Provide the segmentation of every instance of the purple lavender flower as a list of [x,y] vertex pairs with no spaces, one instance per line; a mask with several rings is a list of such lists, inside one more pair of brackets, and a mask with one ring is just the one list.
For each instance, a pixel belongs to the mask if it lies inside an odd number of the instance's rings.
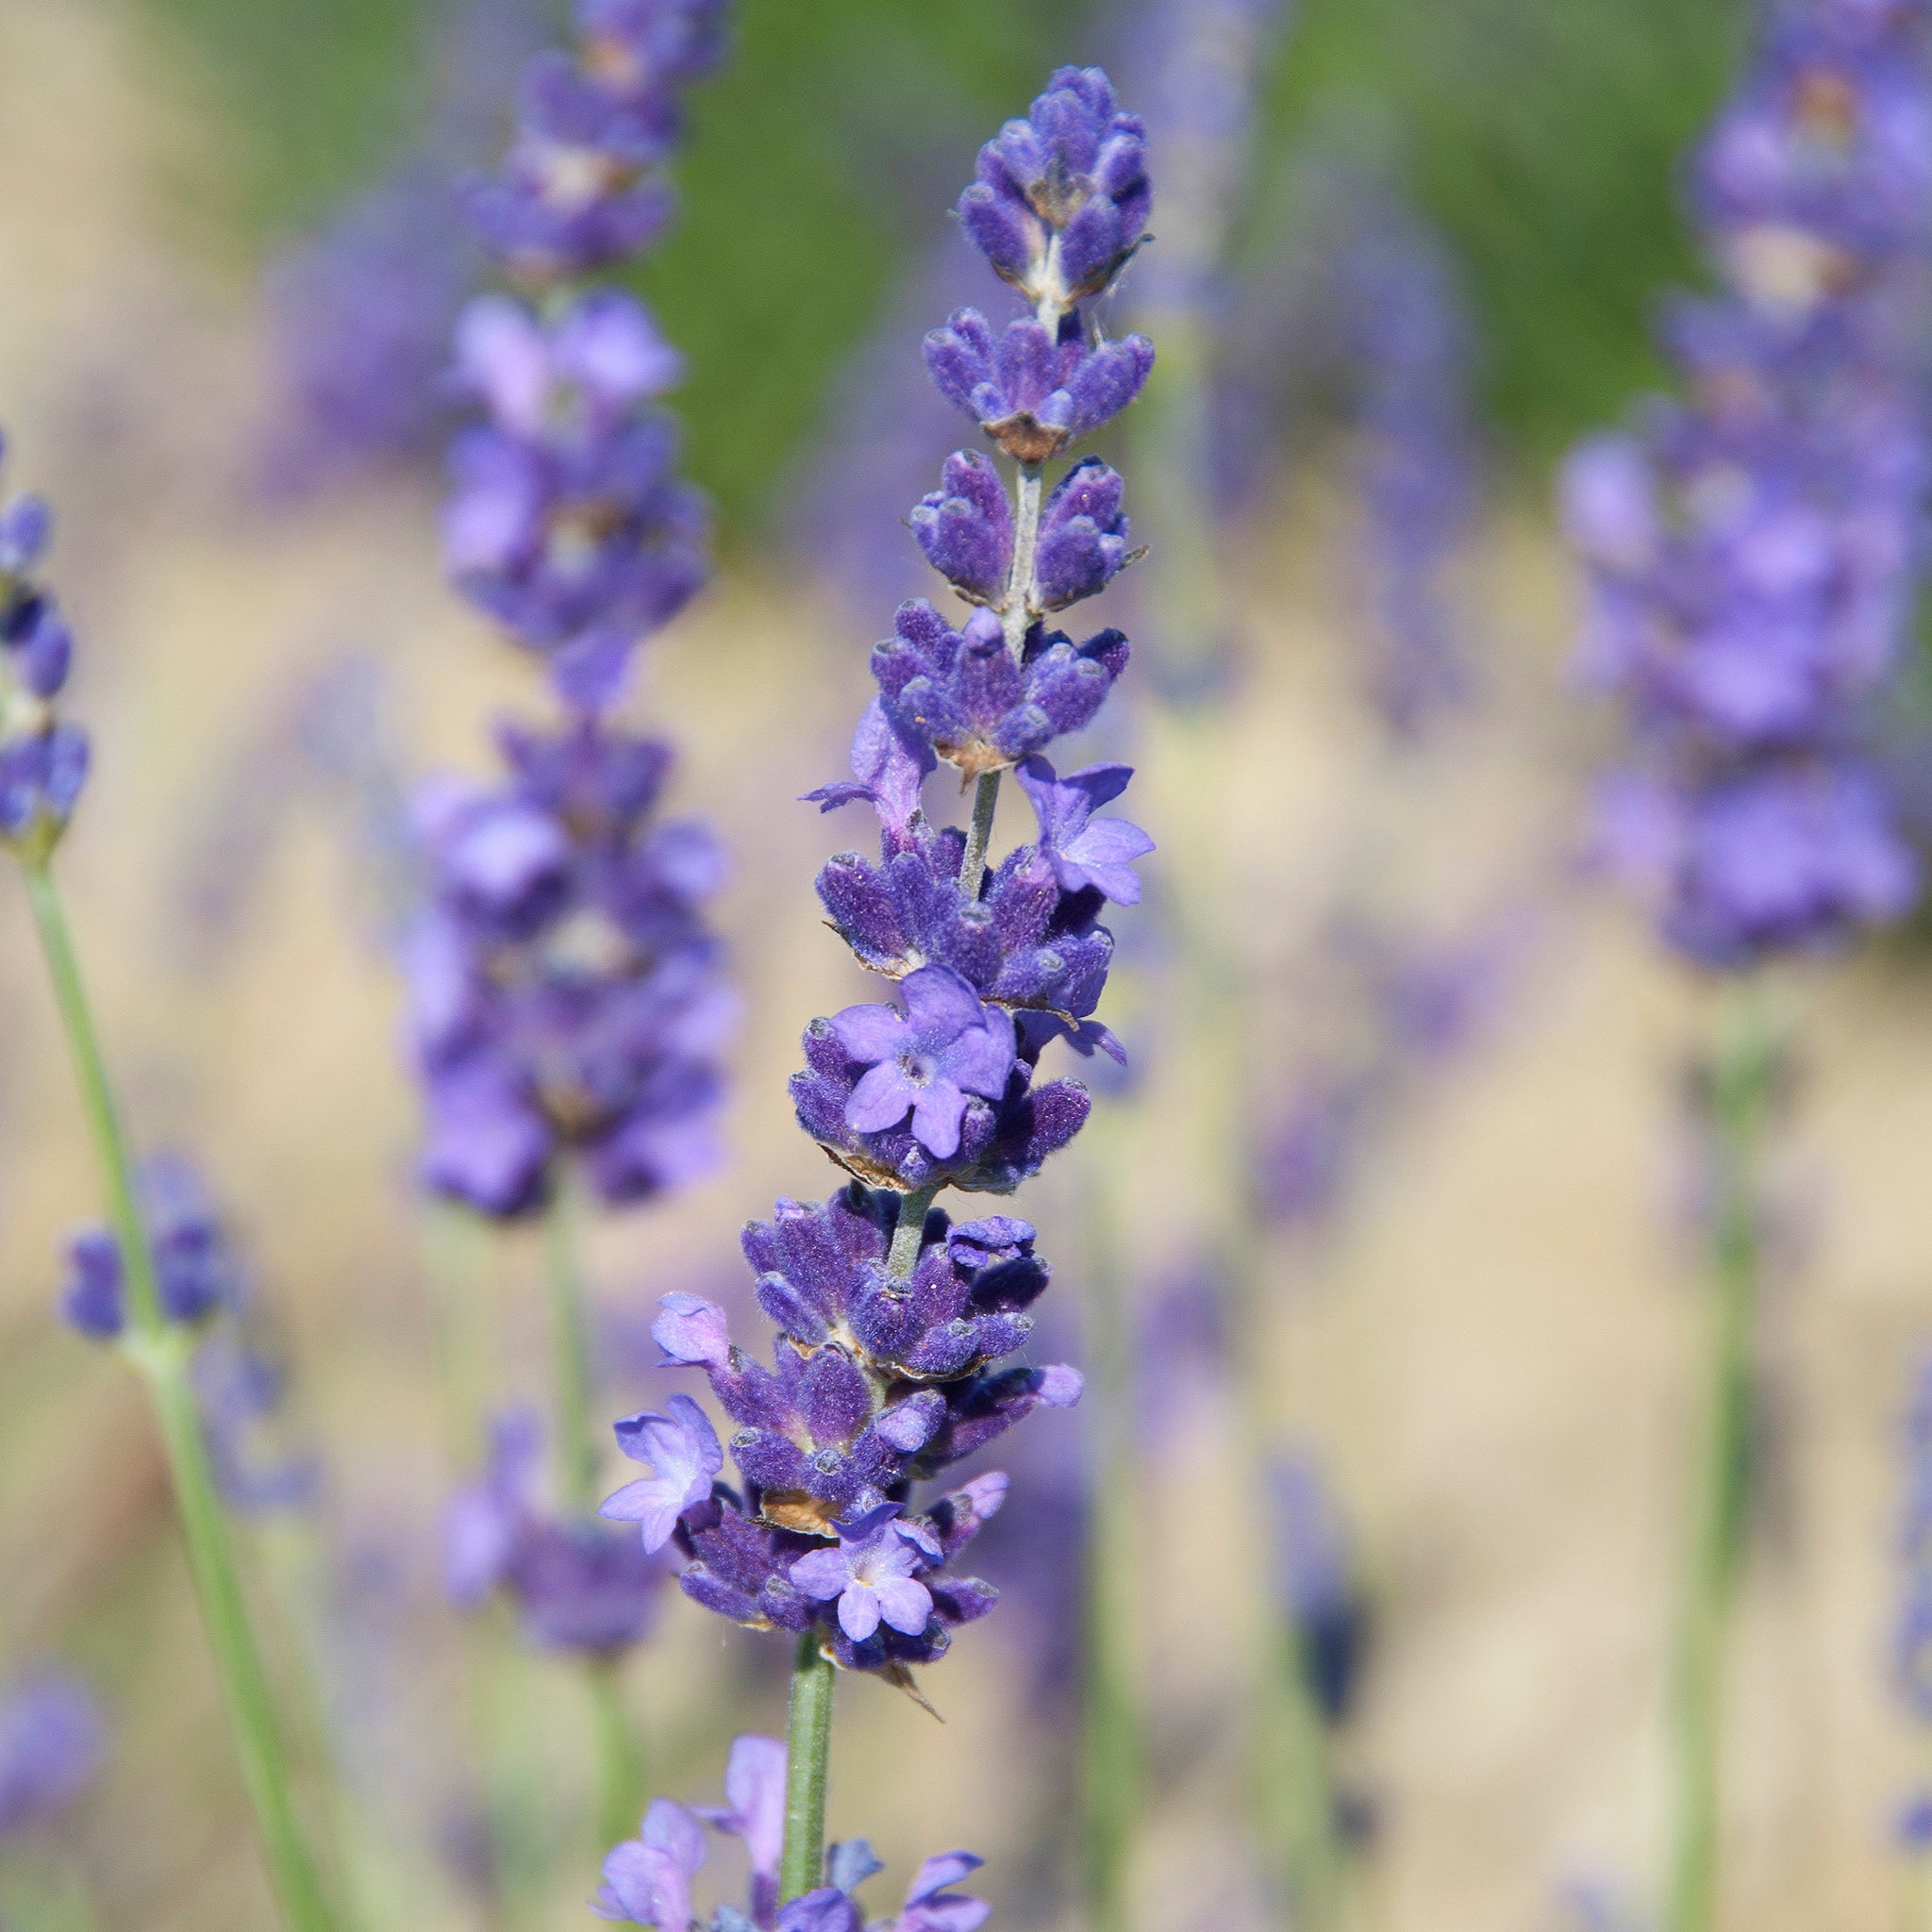
[[191,1371],[210,1459],[224,1502],[240,1515],[257,1517],[306,1508],[314,1501],[321,1484],[321,1469],[313,1455],[276,1448],[262,1440],[281,1409],[289,1379],[283,1367],[250,1345],[230,1326],[213,1333],[198,1349]]
[[447,782],[425,791],[418,817],[436,877],[435,892],[406,946],[415,1041],[431,1116],[423,1171],[428,1185],[493,1216],[526,1214],[547,1200],[558,1156],[573,1154],[602,1198],[615,1204],[648,1198],[701,1174],[715,1158],[714,1120],[723,1087],[714,1058],[735,1020],[736,1003],[723,980],[719,945],[703,922],[701,906],[721,882],[722,858],[705,827],[654,816],[671,758],[663,744],[582,718],[554,736],[507,726],[499,739],[513,776],[496,790]]
[[[54,703],[66,682],[72,659],[72,639],[53,596],[32,575],[51,536],[51,514],[39,497],[18,496],[0,503],[0,843],[28,860],[42,860],[58,841],[76,804],[89,770],[90,745],[84,731],[58,719]],[[0,460],[5,458],[5,440],[0,437]]]
[[107,1751],[107,1726],[96,1696],[79,1677],[62,1671],[49,1671],[16,1683],[0,1699],[0,1842],[52,1819],[77,1800],[95,1778]]
[[[244,1293],[242,1271],[203,1180],[191,1162],[176,1155],[160,1155],[146,1162],[141,1175],[142,1212],[153,1250],[163,1313],[172,1321],[193,1325],[239,1306]],[[107,1225],[91,1225],[76,1232],[68,1242],[66,1278],[59,1295],[60,1313],[76,1330],[95,1340],[113,1340],[123,1332],[125,1317],[125,1280],[118,1241]]]
[[813,1549],[791,1566],[791,1581],[808,1596],[821,1602],[836,1602],[841,1629],[856,1645],[869,1640],[883,1622],[907,1636],[922,1636],[933,1613],[933,1595],[915,1575],[923,1558],[937,1562],[942,1554],[931,1530],[900,1519],[898,1504],[885,1502],[854,1522],[837,1522],[838,1547]]
[[[853,1893],[884,1868],[862,1839],[835,1843],[825,1850],[824,1884],[781,1907],[777,1903],[777,1870],[783,1832],[787,1750],[777,1739],[746,1734],[733,1740],[725,1776],[726,1806],[687,1807],[664,1799],[654,1800],[644,1815],[639,1838],[618,1844],[605,1860],[604,1881],[591,1909],[606,1920],[656,1926],[659,1932],[687,1932],[700,1921],[691,1892],[708,1853],[700,1821],[742,1840],[748,1854],[750,1882],[746,1911],[722,1904],[707,1922],[712,1932],[865,1932],[866,1922]],[[957,1851],[927,1858],[915,1876],[900,1914],[873,1924],[873,1932],[975,1932],[991,1914],[990,1905],[953,1889],[984,1862],[970,1853]]]
[[518,1607],[530,1641],[545,1648],[611,1655],[629,1647],[649,1633],[666,1567],[631,1532],[610,1529],[592,1520],[554,1516],[538,1500],[543,1433],[534,1414],[512,1409],[491,1423],[490,1461],[480,1477],[452,1496],[444,1516],[443,1563],[447,1593],[459,1607],[475,1608],[500,1590]]
[[1014,774],[1035,808],[1041,826],[1039,851],[1064,890],[1073,894],[1091,889],[1121,905],[1139,904],[1141,887],[1130,861],[1154,850],[1154,841],[1138,827],[1124,820],[1091,818],[1098,808],[1121,794],[1132,774],[1131,768],[1114,763],[1091,765],[1060,780],[1048,761],[1036,756],[1024,761]]
[[1100,69],[1058,69],[1024,121],[1011,121],[980,152],[976,178],[958,203],[961,223],[992,267],[1032,303],[1064,309],[1107,289],[1140,244],[1152,206],[1142,123],[1118,108],[1111,84]]
[[1905,321],[1932,225],[1918,182],[1932,177],[1932,74],[1918,8],[1808,0],[1771,21],[1749,75],[1696,158],[1694,208],[1725,284],[1721,294],[1676,309],[1666,336],[1690,390],[1686,401],[1657,404],[1638,433],[1584,443],[1565,474],[1566,521],[1591,574],[1584,668],[1624,701],[1634,727],[1635,756],[1602,792],[1599,818],[1604,854],[1649,894],[1668,941],[1704,964],[1735,969],[1774,953],[1815,948],[1899,917],[1917,899],[1920,876],[1865,748],[1909,624],[1919,533],[1932,475],[1925,397]]
[[608,1520],[639,1524],[644,1549],[653,1555],[670,1540],[682,1511],[710,1496],[713,1479],[723,1468],[723,1452],[708,1419],[688,1396],[676,1394],[670,1398],[670,1416],[641,1412],[615,1424],[618,1445],[628,1458],[647,1465],[652,1474],[627,1485],[605,1501],[598,1513]]
[[910,1113],[914,1137],[935,1158],[945,1159],[957,1152],[969,1094],[996,1099],[1003,1094],[1015,1059],[1012,1020],[1002,1008],[983,1006],[970,985],[951,968],[932,965],[911,973],[899,984],[904,1013],[883,1006],[856,1006],[843,1009],[830,1020],[832,1033],[852,1062],[866,1068],[845,1107],[846,1124],[862,1133],[878,1133],[897,1125]]
[[[1041,1406],[1070,1407],[1082,1391],[1076,1370],[1015,1363],[1047,1277],[1028,1224],[1002,1214],[956,1225],[932,1201],[941,1186],[1007,1192],[1079,1130],[1090,1103],[1077,1082],[1036,1079],[1041,1054],[1057,1039],[1084,1053],[1119,1046],[1095,1017],[1113,945],[1096,918],[1105,899],[1139,896],[1129,862],[1150,847],[1135,828],[1090,815],[1126,782],[1123,767],[1095,767],[1060,781],[1043,759],[1026,770],[1043,836],[995,859],[990,846],[1002,774],[1091,720],[1127,661],[1126,640],[1107,631],[1079,648],[1040,622],[1045,609],[1097,589],[1126,560],[1119,479],[1100,465],[1081,465],[1047,497],[1041,465],[1074,435],[1127,401],[1152,359],[1146,343],[1099,344],[1077,305],[1103,291],[1139,239],[1148,208],[1136,128],[1097,72],[1062,71],[1033,114],[987,150],[967,226],[1008,278],[1036,286],[1039,314],[996,344],[982,319],[963,314],[927,343],[937,385],[973,409],[1021,471],[1014,498],[986,458],[958,453],[912,521],[920,544],[978,607],[957,632],[927,603],[908,604],[873,660],[879,691],[853,740],[851,775],[807,794],[824,809],[870,803],[880,824],[879,860],[841,853],[820,874],[820,896],[860,963],[897,983],[900,1003],[854,1006],[811,1024],[791,1090],[799,1123],[856,1181],[822,1206],[787,1202],[743,1235],[761,1309],[779,1330],[769,1368],[732,1344],[723,1311],[685,1292],[666,1298],[654,1332],[669,1361],[702,1368],[730,1422],[738,1487],[718,1479],[691,1419],[648,1452],[655,1473],[635,1507],[656,1539],[674,1507],[686,1594],[744,1625],[799,1633],[819,1657],[904,1681],[994,1603],[992,1588],[953,1566],[1008,1493],[1005,1474],[990,1472],[919,1507],[914,1493]],[[911,1932],[958,1932],[983,1910],[945,1892],[959,1866],[923,1876],[898,1923]],[[972,828],[936,827],[924,812],[923,782],[943,758],[975,784]],[[830,1886],[786,1906],[777,1925],[858,1926],[848,1886],[834,1873]],[[501,835],[513,894],[538,891],[550,860],[532,839]]]

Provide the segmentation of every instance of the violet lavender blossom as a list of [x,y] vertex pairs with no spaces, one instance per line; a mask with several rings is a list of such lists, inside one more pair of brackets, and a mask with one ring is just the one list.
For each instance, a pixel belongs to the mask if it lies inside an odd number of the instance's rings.
[[0,843],[25,858],[43,859],[62,836],[87,777],[91,747],[85,731],[60,718],[56,702],[69,676],[74,641],[54,596],[35,574],[52,534],[51,513],[42,497],[22,495],[0,501]]
[[1774,952],[1816,948],[1900,917],[1918,896],[1920,877],[1869,751],[1870,727],[1904,646],[1931,462],[1907,286],[1932,239],[1932,77],[1924,9],[1907,0],[1805,0],[1775,14],[1742,86],[1694,158],[1691,207],[1723,285],[1716,295],[1677,305],[1665,339],[1687,381],[1684,399],[1656,402],[1634,431],[1586,441],[1572,458],[1563,486],[1566,522],[1591,573],[1584,669],[1624,702],[1634,731],[1633,758],[1602,789],[1598,822],[1605,856],[1652,899],[1668,942],[1705,965],[1740,968]]
[[[591,1909],[603,1920],[653,1926],[670,1932],[974,1932],[991,1914],[988,1902],[955,1890],[983,1861],[959,1850],[927,1858],[917,1873],[900,1911],[890,1919],[867,1921],[855,1895],[860,1886],[885,1869],[863,1839],[828,1846],[819,1885],[780,1907],[778,1876],[785,1814],[787,1748],[778,1739],[743,1734],[733,1741],[726,1770],[724,1806],[687,1807],[668,1799],[654,1800],[643,1816],[638,1837],[616,1845],[605,1859],[603,1882]],[[750,1871],[746,1907],[721,1904],[704,1920],[693,1899],[694,1882],[708,1856],[705,1825],[742,1842]]]
[[668,1566],[644,1549],[636,1537],[585,1517],[554,1513],[541,1500],[543,1429],[533,1413],[519,1408],[493,1418],[487,1469],[449,1501],[443,1522],[443,1574],[449,1596],[460,1608],[475,1609],[499,1592],[518,1609],[527,1638],[543,1648],[610,1657],[640,1641],[651,1629]]
[[67,1671],[50,1670],[19,1681],[0,1696],[0,1842],[58,1816],[83,1794],[99,1772],[107,1748],[107,1726],[98,1699],[85,1682]]
[[511,775],[494,787],[444,779],[425,787],[417,801],[417,824],[433,867],[431,897],[406,943],[412,1036],[430,1119],[421,1170],[430,1188],[491,1216],[520,1216],[547,1203],[565,1156],[576,1159],[594,1192],[611,1206],[640,1201],[684,1184],[713,1163],[723,1082],[716,1059],[737,1009],[702,908],[723,880],[723,855],[708,829],[695,821],[658,819],[656,807],[673,759],[668,744],[582,717],[551,733],[506,724],[498,741]]
[[[801,1126],[853,1180],[823,1205],[787,1201],[742,1235],[761,1309],[778,1329],[769,1368],[732,1343],[723,1309],[687,1292],[667,1296],[654,1330],[668,1363],[702,1368],[729,1420],[739,1487],[720,1481],[665,1523],[714,1451],[690,1410],[619,1424],[620,1442],[652,1471],[605,1509],[641,1522],[647,1547],[676,1542],[686,1594],[742,1624],[800,1634],[801,1673],[815,1657],[898,1680],[944,1653],[954,1629],[990,1610],[996,1592],[952,1566],[1007,1496],[1007,1477],[991,1473],[919,1499],[1033,1408],[1072,1405],[1082,1390],[1077,1370],[1019,1362],[1048,1273],[1029,1224],[1003,1213],[958,1222],[932,1203],[941,1188],[1008,1193],[1078,1131],[1091,1103],[1078,1081],[1038,1077],[1041,1055],[1058,1040],[1081,1055],[1120,1046],[1094,1016],[1112,952],[1101,909],[1137,895],[1130,863],[1152,843],[1126,821],[1091,817],[1131,775],[1120,765],[1086,768],[1062,780],[1041,754],[1091,719],[1128,662],[1127,640],[1108,630],[1077,644],[1044,619],[1126,560],[1119,478],[1079,462],[1047,499],[1043,463],[1132,398],[1152,360],[1145,340],[1104,341],[1090,308],[1140,244],[1150,204],[1140,129],[1099,70],[1060,70],[1030,111],[986,147],[959,211],[968,233],[1035,312],[1000,329],[970,309],[926,338],[933,379],[1018,467],[1014,491],[986,456],[956,454],[915,535],[974,609],[958,629],[928,602],[908,604],[872,660],[878,690],[853,740],[851,776],[809,794],[825,810],[863,802],[880,823],[879,858],[840,853],[819,874],[820,898],[861,965],[892,983],[897,999],[813,1021],[791,1089]],[[1041,837],[995,859],[989,849],[1002,775],[1017,767],[1037,808]],[[933,824],[921,788],[942,760],[974,788],[969,829]],[[825,1924],[856,1909],[831,1900]]]
[[[170,1321],[192,1325],[240,1307],[243,1292],[240,1266],[203,1179],[191,1162],[178,1156],[162,1154],[145,1162],[141,1174],[142,1209],[153,1247],[163,1312]],[[112,1232],[106,1224],[89,1224],[69,1239],[59,1305],[62,1315],[78,1332],[99,1341],[119,1338],[126,1322],[123,1261]]]
[[676,429],[655,402],[681,370],[642,304],[623,290],[585,284],[651,244],[668,220],[672,198],[662,170],[682,125],[682,89],[715,66],[724,47],[724,0],[578,0],[576,51],[541,54],[525,74],[516,136],[498,173],[465,192],[471,220],[487,251],[536,301],[498,294],[475,302],[458,322],[456,380],[485,410],[451,445],[452,493],[443,515],[446,561],[459,589],[520,641],[543,656],[567,704],[593,713],[611,701],[638,642],[669,621],[706,580],[707,508],[675,475]]

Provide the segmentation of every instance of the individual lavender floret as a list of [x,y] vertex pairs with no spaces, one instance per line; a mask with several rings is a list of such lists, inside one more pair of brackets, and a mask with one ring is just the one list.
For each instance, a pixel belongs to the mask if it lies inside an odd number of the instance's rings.
[[497,789],[447,782],[426,792],[418,816],[435,877],[434,895],[408,946],[413,1031],[431,1118],[423,1171],[429,1186],[492,1216],[530,1213],[547,1200],[559,1156],[576,1157],[596,1191],[615,1205],[680,1186],[711,1164],[722,1084],[715,1056],[735,1019],[736,1004],[722,977],[720,947],[701,915],[723,873],[713,838],[696,823],[658,820],[655,808],[671,763],[667,746],[581,718],[552,735],[506,726],[500,741],[513,775]]
[[543,1431],[532,1412],[513,1409],[491,1423],[490,1461],[481,1476],[452,1497],[444,1519],[444,1576],[451,1599],[464,1608],[475,1608],[499,1591],[517,1606],[529,1639],[544,1647],[612,1656],[647,1635],[668,1568],[631,1533],[607,1527],[594,1520],[558,1517],[544,1510],[538,1498]]
[[1130,862],[1155,850],[1151,837],[1125,820],[1092,818],[1098,808],[1119,796],[1131,777],[1132,768],[1116,763],[1094,764],[1059,779],[1049,761],[1036,756],[1022,762],[1015,775],[1033,805],[1041,829],[1038,849],[1064,891],[1074,894],[1092,889],[1124,907],[1140,903],[1141,886]]
[[[787,1761],[786,1746],[776,1739],[746,1734],[734,1740],[725,1773],[726,1806],[686,1807],[669,1800],[655,1800],[644,1814],[639,1836],[613,1848],[604,1862],[603,1883],[591,1909],[605,1920],[655,1926],[661,1932],[691,1932],[702,1923],[712,1932],[865,1932],[866,1922],[853,1893],[884,1868],[862,1839],[834,1844],[826,1849],[824,1885],[779,1907],[777,1876],[782,1847]],[[983,1862],[969,1853],[954,1852],[927,1859],[916,1875],[900,1914],[890,1920],[873,1922],[872,1932],[975,1932],[991,1913],[991,1906],[952,1889]],[[708,1855],[703,1824],[744,1842],[750,1873],[746,1910],[722,1904],[701,1923],[692,1886]]]
[[959,197],[960,223],[997,273],[1035,304],[1062,308],[1101,291],[1112,281],[1141,241],[1153,201],[1141,118],[1119,110],[1111,84],[1100,69],[1058,69],[1024,121],[1011,121],[980,152],[975,181]]
[[909,974],[899,983],[904,1013],[884,1006],[857,1006],[843,1009],[830,1020],[831,1032],[853,1064],[866,1067],[844,1108],[846,1124],[862,1133],[882,1133],[909,1118],[918,1142],[938,1160],[957,1153],[969,1095],[998,1099],[1004,1092],[1015,1060],[1012,1019],[1002,1008],[983,1006],[970,985],[951,968],[931,965]]
[[1124,487],[1120,475],[1098,458],[1090,457],[1074,465],[1048,494],[1042,510],[1030,608],[1036,611],[1055,611],[1099,593],[1123,568],[1143,553],[1130,549],[1130,528],[1122,508]]
[[[42,498],[18,495],[0,503],[0,843],[29,858],[43,858],[59,840],[80,794],[89,769],[90,742],[81,728],[59,721],[53,703],[65,685],[72,661],[72,637],[51,593],[33,575],[51,536],[51,515]],[[5,440],[0,437],[0,460],[5,458]]]
[[0,1699],[0,1841],[46,1822],[70,1807],[95,1779],[107,1752],[107,1726],[97,1697],[80,1678],[64,1671],[48,1671],[16,1683]]
[[885,1502],[853,1521],[837,1521],[838,1545],[812,1549],[790,1567],[790,1579],[805,1595],[821,1603],[835,1603],[841,1630],[856,1644],[865,1642],[884,1622],[896,1631],[915,1638],[924,1632],[933,1614],[933,1596],[916,1575],[923,1560],[936,1564],[943,1555],[932,1531],[901,1517],[899,1504]]
[[[192,1165],[180,1156],[161,1155],[147,1161],[141,1174],[142,1212],[153,1251],[162,1310],[168,1320],[192,1325],[240,1305],[243,1292],[242,1273],[204,1182]],[[68,1242],[66,1277],[58,1296],[61,1314],[78,1332],[96,1340],[113,1340],[122,1333],[125,1319],[125,1277],[118,1241],[105,1224],[83,1227]]]

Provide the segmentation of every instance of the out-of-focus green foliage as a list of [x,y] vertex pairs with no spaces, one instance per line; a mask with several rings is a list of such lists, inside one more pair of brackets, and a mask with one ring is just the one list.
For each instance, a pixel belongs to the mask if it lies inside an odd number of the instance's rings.
[[[1680,152],[1723,92],[1740,35],[1742,0],[1306,0],[1286,33],[1264,117],[1263,167],[1276,175],[1338,125],[1372,123],[1410,190],[1460,252],[1482,328],[1491,407],[1507,442],[1537,463],[1585,426],[1618,416],[1632,391],[1657,379],[1647,321],[1658,290],[1696,276],[1675,206]],[[898,259],[966,177],[975,143],[1062,58],[1090,58],[1119,28],[1089,0],[743,0],[732,64],[694,97],[694,141],[678,164],[685,215],[642,280],[693,369],[681,403],[691,428],[691,469],[721,502],[727,534],[756,525],[800,439],[818,422],[826,379],[878,313]],[[407,142],[439,13],[460,0],[138,0],[205,78],[203,96],[234,122],[214,194],[255,246],[301,229]]]
[[1280,62],[1270,106],[1269,140],[1281,148],[1293,144],[1342,104],[1364,108],[1391,129],[1404,185],[1457,247],[1482,329],[1491,404],[1500,429],[1522,455],[1540,462],[1586,426],[1619,416],[1632,391],[1658,380],[1648,325],[1658,291],[1698,276],[1679,215],[1681,154],[1724,93],[1748,17],[1742,0],[1309,0]]

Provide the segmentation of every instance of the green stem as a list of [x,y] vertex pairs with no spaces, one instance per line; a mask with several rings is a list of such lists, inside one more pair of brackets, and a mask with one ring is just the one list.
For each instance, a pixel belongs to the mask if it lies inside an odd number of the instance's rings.
[[973,808],[959,878],[961,889],[969,900],[977,898],[985,871],[1001,782],[1001,771],[995,770],[981,774],[976,782]]
[[781,1906],[817,1888],[823,1883],[826,1799],[835,1671],[831,1658],[823,1654],[816,1630],[807,1630],[798,1640],[791,1686],[788,1719],[788,1761],[784,1836],[779,1878]]
[[604,1849],[636,1834],[643,1807],[647,1770],[635,1727],[624,1705],[619,1662],[615,1657],[592,1657],[587,1665],[596,1734],[599,1778],[598,1843]]
[[1100,1127],[1088,1151],[1087,1240],[1089,1291],[1084,1338],[1089,1377],[1083,1407],[1088,1431],[1090,1522],[1085,1581],[1086,1665],[1082,1747],[1082,1840],[1089,1925],[1096,1932],[1125,1932],[1132,1916],[1132,1856],[1144,1777],[1133,1610],[1138,1599],[1134,1569],[1142,1535],[1137,1502],[1141,1489],[1133,1432],[1131,1397],[1133,1317],[1117,1238],[1121,1220],[1114,1187],[1121,1157],[1111,1123]]
[[24,864],[25,879],[71,1054],[126,1281],[128,1327],[123,1349],[146,1382],[165,1443],[188,1558],[273,1886],[286,1924],[299,1932],[325,1932],[331,1921],[291,1801],[289,1776],[269,1688],[243,1599],[189,1374],[191,1352],[188,1336],[164,1322],[152,1252],[141,1219],[132,1167],[64,913],[51,873],[43,860]]
[[1696,1449],[1690,1555],[1676,1639],[1672,1711],[1675,1786],[1673,1858],[1667,1921],[1668,1932],[1713,1932],[1718,1897],[1723,1709],[1725,1653],[1741,1553],[1746,1501],[1752,1319],[1760,1270],[1757,1159],[1774,1073],[1774,1046],[1750,985],[1734,990],[1720,1019],[1709,1103],[1718,1170],[1712,1225],[1703,1433]]
[[572,1181],[560,1176],[544,1223],[545,1272],[551,1306],[558,1453],[564,1506],[579,1514],[590,1515],[597,1506],[598,1444],[592,1429],[592,1375],[589,1323],[579,1241],[579,1203]]

